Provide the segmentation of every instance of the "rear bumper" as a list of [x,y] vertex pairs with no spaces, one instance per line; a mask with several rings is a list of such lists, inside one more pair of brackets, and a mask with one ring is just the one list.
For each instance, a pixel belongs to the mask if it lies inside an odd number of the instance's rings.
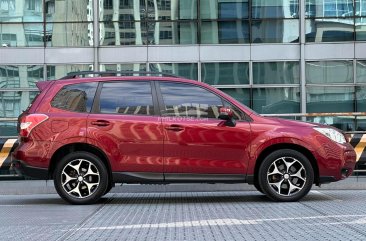
[[12,163],[12,167],[16,172],[18,174],[30,177],[36,179],[44,180],[48,180],[49,178],[49,174],[48,170],[49,169],[31,166],[30,166],[19,160],[13,160]]

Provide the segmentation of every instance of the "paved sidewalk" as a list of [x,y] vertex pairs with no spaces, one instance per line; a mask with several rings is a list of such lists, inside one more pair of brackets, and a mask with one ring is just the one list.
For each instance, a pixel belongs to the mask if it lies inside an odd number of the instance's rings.
[[184,192],[150,193],[111,193],[102,198],[98,204],[80,206],[67,204],[55,194],[17,195],[0,195],[0,240],[5,241],[23,240],[34,241],[90,240],[167,241],[199,241],[203,240],[220,241],[251,240],[255,241],[314,240],[366,240],[366,190],[313,190],[302,201],[289,203],[273,202],[257,191],[225,192]]
[[[123,184],[125,185],[117,184],[111,191],[111,193],[132,193],[179,192],[205,192],[228,191],[255,191],[254,186],[246,184],[180,184],[158,185]],[[17,181],[0,181],[0,195],[13,195],[36,194],[55,194],[55,192],[53,181],[23,180],[19,180]],[[335,183],[325,184],[320,187],[313,186],[313,190],[366,190],[366,176],[361,177],[351,177]]]

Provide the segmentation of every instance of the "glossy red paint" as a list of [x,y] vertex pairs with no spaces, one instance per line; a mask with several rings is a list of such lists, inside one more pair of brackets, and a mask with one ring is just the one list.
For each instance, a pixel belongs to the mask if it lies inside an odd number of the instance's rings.
[[[163,136],[161,122],[160,118],[156,116],[110,115],[102,114],[90,114],[88,118],[87,141],[90,144],[98,147],[105,152],[109,159],[113,171],[124,172],[152,172],[163,173]],[[105,124],[99,124],[101,120],[105,121]]]
[[250,124],[247,122],[241,122],[237,124],[237,128],[233,128],[219,125],[223,120],[205,119],[198,119],[176,118],[163,118],[164,138],[164,172],[169,173],[196,173],[223,174],[227,173],[232,174],[241,174],[246,173],[247,168],[247,164],[249,160],[250,136]]
[[[344,178],[352,172],[355,164],[356,156],[350,144],[337,144],[312,128],[320,125],[272,118],[266,118],[258,115],[229,96],[208,85],[196,81],[177,78],[153,77],[114,77],[84,78],[68,80],[52,81],[41,86],[42,92],[25,114],[38,113],[48,115],[48,119],[34,128],[29,136],[29,140],[21,142],[14,154],[14,158],[22,161],[33,167],[49,168],[55,153],[63,147],[79,144],[87,144],[101,151],[109,162],[112,172],[178,173],[207,174],[239,174],[250,176],[256,176],[255,172],[261,153],[274,146],[289,147],[297,147],[310,153],[311,161],[315,167],[317,177],[327,176],[339,180]],[[149,81],[165,81],[189,83],[200,86],[222,97],[236,106],[249,116],[253,120],[247,121],[238,121],[235,127],[224,126],[222,120],[210,119],[192,119],[166,118],[159,115],[151,116],[90,114],[66,111],[51,107],[50,103],[57,92],[65,85],[80,83],[111,81],[124,81],[122,80]],[[347,175],[341,174],[344,168],[350,169]]]

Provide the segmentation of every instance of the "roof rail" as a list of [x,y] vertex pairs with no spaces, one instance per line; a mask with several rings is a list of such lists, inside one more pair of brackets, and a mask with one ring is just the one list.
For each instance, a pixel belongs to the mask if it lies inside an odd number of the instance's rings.
[[158,76],[167,77],[182,78],[179,76],[164,72],[159,72],[139,71],[78,71],[76,72],[71,72],[67,73],[67,75],[59,79],[60,80],[67,79],[71,79],[79,77],[85,77],[88,75],[97,75],[101,77],[106,76],[130,76],[134,75],[141,76]]

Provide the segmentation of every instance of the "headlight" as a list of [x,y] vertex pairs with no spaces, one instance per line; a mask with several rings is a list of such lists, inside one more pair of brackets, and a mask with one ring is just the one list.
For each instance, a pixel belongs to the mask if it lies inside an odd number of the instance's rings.
[[317,131],[326,136],[330,139],[337,143],[342,144],[346,143],[346,140],[343,134],[338,131],[335,130],[331,128],[313,128]]

